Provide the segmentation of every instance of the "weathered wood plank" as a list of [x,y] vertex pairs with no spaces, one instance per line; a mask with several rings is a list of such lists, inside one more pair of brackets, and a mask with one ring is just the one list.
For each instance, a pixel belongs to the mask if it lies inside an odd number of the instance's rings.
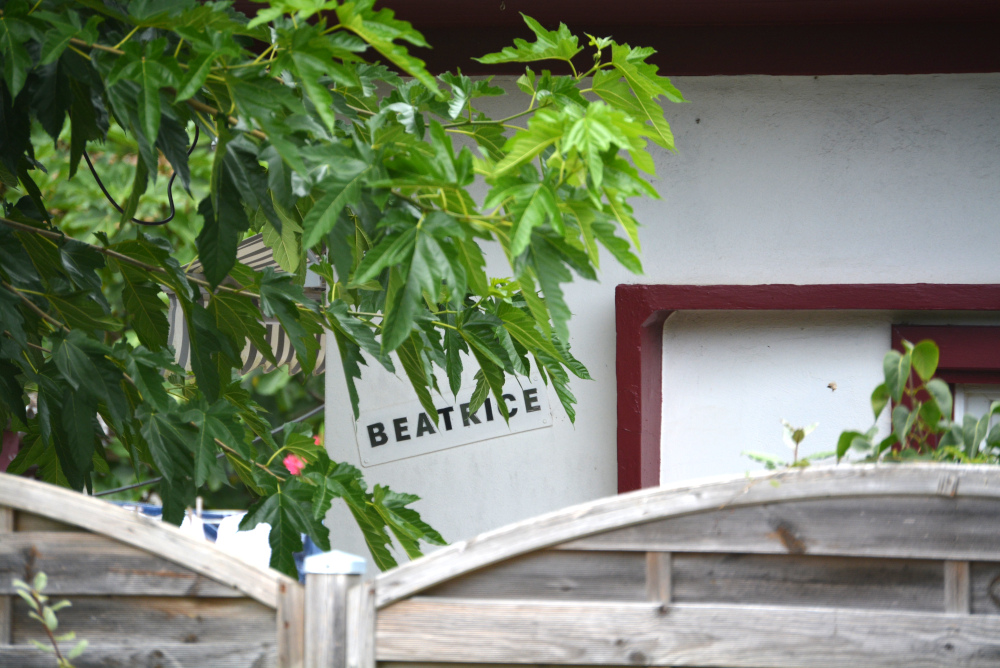
[[15,511],[15,530],[19,532],[52,532],[57,531],[76,532],[80,532],[81,528],[57,521],[48,517],[43,516],[21,511]]
[[969,562],[944,561],[944,608],[946,612],[956,614],[971,614],[970,566]]
[[[10,644],[12,635],[12,601],[9,595],[0,595],[0,645]],[[4,545],[9,539],[8,535],[15,530],[15,521],[14,510],[9,507],[0,506],[0,552]],[[5,577],[0,567],[0,583],[5,581],[9,583],[11,577]],[[0,589],[0,594],[4,593]]]
[[46,593],[55,596],[88,595],[188,596],[197,597],[244,597],[237,589],[217,582],[139,549],[94,533],[44,532],[18,532],[5,537],[0,543],[0,593],[12,593],[11,578],[25,578],[27,572],[44,572],[50,577]]
[[375,636],[376,626],[374,581],[366,581],[352,588],[348,594],[347,639],[347,647],[346,668],[376,668],[375,653]]
[[979,562],[970,564],[970,588],[971,610],[972,614],[1000,615],[1000,563],[994,562]]
[[679,603],[720,603],[822,607],[834,607],[941,612],[944,587],[942,562],[926,560],[879,559],[781,555],[677,553],[673,555],[673,600]]
[[[462,541],[379,576],[376,605],[380,608],[458,576],[510,558],[616,528],[701,512],[818,498],[838,499],[865,496],[878,506],[881,497],[916,497],[929,495],[960,499],[975,497],[994,499],[1000,497],[1000,486],[995,466],[913,465],[888,467],[878,465],[826,467],[743,476],[729,476],[711,481],[638,491],[571,507],[504,527],[467,541]],[[671,551],[670,546],[657,546],[645,551]]]
[[292,584],[280,583],[279,588],[279,597],[276,615],[277,653],[278,662],[281,668],[301,668],[304,664],[305,588],[297,583]]
[[154,553],[163,558],[223,584],[234,587],[246,595],[273,608],[277,608],[278,584],[296,581],[273,570],[258,567],[220,550],[207,541],[199,540],[182,532],[177,528],[114,506],[106,502],[55,486],[6,474],[0,474],[0,504],[22,511],[52,518]]
[[668,603],[672,601],[673,580],[672,569],[672,555],[668,553],[651,552],[646,554],[646,601],[658,601],[662,603]]
[[657,603],[586,603],[453,600],[417,597],[386,608],[379,612],[377,658],[381,661],[520,663],[615,665],[722,666],[734,668],[883,668],[951,668],[959,665],[972,668],[995,668],[1000,660],[1000,618],[992,617],[860,610],[678,604],[667,607]]
[[693,552],[732,552],[961,560],[992,560],[1000,557],[1000,515],[997,501],[983,498],[903,497],[863,497],[850,498],[812,499],[791,502],[726,508],[712,512],[691,514],[628,527],[572,541],[562,545],[561,549]]
[[325,574],[307,573],[305,592],[305,618],[304,645],[305,665],[309,668],[343,667],[346,663],[347,651],[346,635],[347,631],[347,595],[350,588],[358,583],[361,576],[342,574]]
[[[273,644],[257,641],[250,643],[216,642],[185,644],[153,644],[129,646],[113,645],[90,645],[81,656],[72,661],[76,668],[278,668]],[[51,668],[55,665],[52,655],[41,651],[32,646],[0,647],[0,668]]]
[[[59,611],[58,616],[61,630],[77,632],[77,636],[95,644],[147,646],[151,643],[200,643],[218,641],[249,643],[266,642],[275,646],[275,611],[251,599],[190,599],[166,597],[68,597],[72,606]],[[28,644],[32,639],[47,642],[45,631],[41,624],[29,617],[27,604],[19,598],[14,600],[13,644]]]
[[463,576],[426,591],[427,596],[483,598],[568,600],[646,600],[646,568],[644,556],[637,553],[544,551],[504,562]]

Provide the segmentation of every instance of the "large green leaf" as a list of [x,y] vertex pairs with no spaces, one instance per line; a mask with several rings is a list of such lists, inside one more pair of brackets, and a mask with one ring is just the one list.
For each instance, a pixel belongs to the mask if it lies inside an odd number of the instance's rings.
[[402,40],[414,45],[424,47],[428,46],[422,35],[408,22],[395,19],[394,12],[388,9],[372,10],[374,0],[356,0],[339,5],[336,9],[337,16],[341,25],[356,34],[396,66],[415,78],[436,96],[442,95],[434,77],[427,72],[423,61],[409,54],[396,40]]
[[151,350],[156,351],[163,348],[168,344],[169,326],[165,313],[167,305],[160,297],[160,290],[155,284],[149,281],[145,273],[127,265],[120,267],[123,280],[123,301],[133,327],[141,343]]
[[531,62],[541,60],[555,59],[569,61],[582,50],[578,43],[578,38],[571,33],[565,24],[560,23],[559,28],[555,31],[548,31],[535,20],[522,13],[524,21],[536,36],[536,41],[531,43],[519,38],[514,40],[514,46],[504,48],[501,52],[488,54],[480,58],[473,59],[485,64],[492,64],[508,62]]

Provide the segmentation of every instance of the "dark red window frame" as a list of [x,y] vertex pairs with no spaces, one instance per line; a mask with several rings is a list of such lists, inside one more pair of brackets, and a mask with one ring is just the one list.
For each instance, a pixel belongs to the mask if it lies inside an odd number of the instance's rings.
[[[765,285],[620,285],[616,289],[618,456],[618,488],[620,493],[659,485],[660,467],[662,389],[662,324],[677,310],[835,310],[928,311],[1000,311],[1000,284],[845,284],[803,285],[771,284]],[[893,327],[893,344],[899,343],[896,337],[911,339],[935,338],[942,345],[941,376],[948,382],[1000,382],[1000,347],[988,344],[994,337],[983,338],[990,328],[968,327],[918,327],[900,326]]]

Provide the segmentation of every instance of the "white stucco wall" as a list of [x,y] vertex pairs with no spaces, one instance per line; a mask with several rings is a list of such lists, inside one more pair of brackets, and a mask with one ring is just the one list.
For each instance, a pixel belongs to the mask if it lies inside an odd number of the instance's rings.
[[[554,427],[363,469],[369,481],[423,496],[416,508],[451,541],[538,513],[617,492],[614,289],[618,283],[1000,283],[996,259],[1000,237],[1000,75],[937,75],[933,76],[773,77],[699,77],[674,80],[691,102],[666,109],[677,139],[678,153],[657,152],[657,186],[664,200],[637,202],[646,275],[637,277],[605,261],[600,284],[579,282],[565,290],[574,313],[572,347],[596,380],[573,385],[579,401],[577,425],[571,425],[554,402]],[[881,355],[888,346],[892,314],[689,314],[673,315],[664,329],[664,401],[662,481],[753,468],[738,452],[744,449],[782,450],[778,418],[822,425],[807,441],[807,450],[828,449],[841,428],[868,424],[867,395],[877,382]],[[342,378],[332,370],[327,380],[327,443],[332,457],[360,465],[350,408]],[[362,408],[412,400],[402,383],[371,367],[361,385]],[[346,513],[334,510],[329,519],[340,548],[365,550]],[[729,416],[720,412],[720,405],[734,406]]]

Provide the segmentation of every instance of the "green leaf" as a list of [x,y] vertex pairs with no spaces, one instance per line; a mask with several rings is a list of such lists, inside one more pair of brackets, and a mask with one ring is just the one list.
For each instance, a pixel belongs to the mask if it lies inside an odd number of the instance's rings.
[[578,38],[571,33],[565,24],[560,23],[558,30],[554,31],[549,31],[545,29],[535,20],[522,13],[523,20],[536,36],[536,41],[531,43],[519,38],[514,40],[514,47],[506,47],[500,52],[488,54],[480,58],[472,58],[482,64],[493,64],[509,62],[531,62],[542,60],[552,59],[569,61],[582,50],[578,42]]
[[357,201],[360,195],[361,187],[373,168],[359,160],[351,160],[341,165],[341,171],[320,184],[320,189],[325,192],[317,201],[303,219],[303,247],[311,248],[321,241],[324,236],[331,231],[344,207]]
[[209,53],[203,54],[190,63],[187,73],[182,81],[175,97],[176,102],[181,102],[192,97],[200,91],[213,67],[215,60],[220,54],[214,51]]
[[422,406],[436,425],[438,421],[438,412],[429,391],[430,381],[426,373],[424,363],[421,355],[422,345],[417,334],[413,333],[399,345],[396,351],[405,372]]
[[912,360],[912,366],[922,380],[926,381],[932,378],[937,368],[939,359],[939,350],[937,345],[931,340],[924,340],[919,343],[913,348],[911,356]]
[[503,321],[505,329],[530,352],[543,351],[557,359],[561,358],[561,354],[557,350],[551,341],[542,334],[534,319],[519,309],[505,303],[500,303],[497,308],[496,314]]
[[311,522],[300,504],[280,490],[276,493],[263,499],[251,506],[240,525],[240,530],[251,530],[260,523],[270,524],[269,544],[271,548],[270,567],[292,577],[298,576],[293,554],[303,549],[301,534],[307,532]]
[[[571,313],[560,284],[572,281],[572,276],[565,266],[560,252],[556,249],[546,240],[537,239],[532,242],[531,252],[538,275],[538,279],[545,298],[545,302],[552,320],[559,341],[569,341],[568,323]],[[536,321],[540,320],[536,313]]]
[[423,296],[427,294],[432,302],[438,301],[437,297],[442,285],[447,286],[456,286],[457,282],[447,255],[436,238],[426,231],[418,231],[415,235],[413,254],[408,264],[399,269],[405,279],[402,289],[396,292],[385,313],[382,332],[382,350],[388,352],[395,349],[410,335],[416,314],[423,306]]
[[[489,176],[494,179],[518,168],[522,165],[530,161],[561,139],[563,135],[563,120],[558,111],[551,108],[546,107],[538,110],[528,123],[527,129],[519,131],[507,141],[504,147],[505,157],[496,164]],[[487,209],[496,204],[486,203]]]
[[169,333],[169,325],[165,313],[168,305],[159,298],[160,292],[159,287],[148,280],[144,273],[126,265],[122,265],[121,274],[123,281],[122,297],[132,325],[141,343],[151,350],[156,351],[166,347]]
[[182,419],[194,423],[197,431],[192,441],[192,449],[194,453],[194,485],[200,488],[209,478],[213,471],[221,470],[217,456],[219,449],[216,443],[217,439],[247,459],[251,459],[251,454],[245,445],[242,428],[236,420],[236,411],[227,401],[221,400],[210,406],[203,403],[184,413]]
[[841,433],[837,443],[836,454],[838,462],[843,458],[850,449],[866,450],[871,449],[872,445],[865,435],[859,432],[853,431],[846,431]]
[[193,461],[191,447],[192,438],[190,427],[179,421],[175,414],[151,411],[143,407],[136,416],[141,420],[141,432],[149,447],[150,453],[157,468],[167,481],[175,481],[193,474]]
[[899,442],[905,446],[912,428],[916,421],[918,414],[916,411],[912,411],[907,407],[903,405],[897,405],[893,408],[892,415],[892,419],[893,433]]
[[643,100],[638,95],[633,93],[628,83],[622,77],[621,70],[601,70],[594,74],[592,89],[594,93],[609,105],[649,124],[647,130],[649,138],[658,145],[672,151],[675,145],[672,131],[658,104],[647,98]]
[[149,172],[144,159],[137,162],[131,190],[129,196],[123,205],[118,224],[123,225],[130,222],[137,210],[140,198],[147,188]]
[[873,390],[871,397],[871,403],[875,419],[877,420],[888,403],[890,398],[889,394],[889,390],[886,384],[882,383]]
[[883,362],[883,367],[885,378],[885,386],[894,402],[900,402],[910,375],[911,367],[911,353],[902,354],[894,350],[886,353]]
[[357,0],[336,6],[336,11],[339,22],[345,28],[355,33],[392,63],[417,80],[437,97],[442,96],[435,79],[427,71],[423,61],[409,54],[406,48],[394,41],[401,40],[420,47],[428,46],[422,35],[414,29],[409,22],[394,19],[394,11],[387,9],[372,11],[373,0]]
[[234,348],[230,339],[219,330],[210,314],[199,302],[182,303],[189,333],[191,367],[197,379],[199,387],[207,399],[213,403],[218,399],[223,385],[228,385],[230,379],[228,374],[224,377],[220,377],[220,369],[242,367],[242,360],[238,351]]
[[[76,391],[68,388],[63,396],[60,417],[66,436],[65,442],[68,447],[69,455],[68,460],[72,462],[72,468],[78,475],[84,475],[92,466],[96,438],[95,433],[95,418],[97,411],[97,402],[90,392]],[[64,467],[67,460],[64,459]]]
[[555,194],[548,184],[541,183],[519,185],[504,191],[514,198],[514,203],[511,208],[514,224],[511,233],[511,241],[510,252],[513,257],[519,255],[530,245],[532,230],[548,221],[555,228],[560,228],[562,224],[562,217]]
[[28,29],[22,20],[2,16],[0,20],[0,52],[3,56],[3,76],[9,92],[12,97],[17,97],[26,82],[28,70],[32,67],[31,58],[24,44],[28,37]]
[[936,404],[942,416],[947,418],[952,415],[953,407],[953,402],[951,392],[947,383],[940,379],[932,379],[925,384],[926,389]]
[[406,506],[420,500],[416,495],[395,493],[387,487],[376,485],[374,489],[373,500],[374,507],[398,540],[406,553],[411,559],[423,556],[418,546],[421,540],[438,545],[446,545],[440,534],[423,521],[419,514]]

